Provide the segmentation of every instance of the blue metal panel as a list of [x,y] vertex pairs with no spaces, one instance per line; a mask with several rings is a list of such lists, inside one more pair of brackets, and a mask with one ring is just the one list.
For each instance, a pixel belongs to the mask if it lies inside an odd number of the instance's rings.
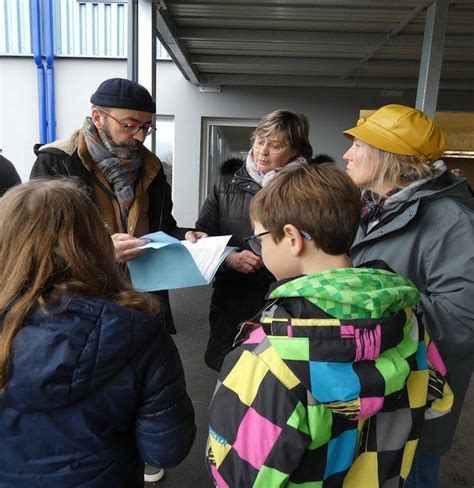
[[43,3],[44,11],[45,39],[46,63],[47,97],[47,138],[48,142],[53,142],[56,138],[56,122],[55,99],[55,85],[54,62],[55,53],[54,50],[54,21],[53,0],[45,0]]
[[39,123],[40,143],[43,144],[48,142],[47,135],[47,118],[46,95],[46,80],[44,66],[42,62],[41,51],[42,44],[41,35],[41,17],[40,0],[31,0],[30,5],[31,17],[33,58],[37,68],[38,100],[39,118]]

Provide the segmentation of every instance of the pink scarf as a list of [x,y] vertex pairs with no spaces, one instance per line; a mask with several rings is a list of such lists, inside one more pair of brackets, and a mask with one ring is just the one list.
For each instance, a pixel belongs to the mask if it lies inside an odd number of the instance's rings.
[[303,164],[307,164],[307,160],[302,157],[298,157],[294,159],[289,162],[284,166],[270,171],[266,173],[261,172],[258,168],[253,159],[253,154],[251,149],[247,155],[246,164],[246,168],[251,178],[263,187],[265,187],[270,181],[274,179],[281,170],[282,169],[291,166],[299,166]]

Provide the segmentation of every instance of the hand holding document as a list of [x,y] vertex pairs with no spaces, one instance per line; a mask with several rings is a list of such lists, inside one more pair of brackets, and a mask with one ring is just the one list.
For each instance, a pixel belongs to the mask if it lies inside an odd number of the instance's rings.
[[154,291],[210,284],[218,268],[229,253],[235,251],[236,247],[227,247],[231,235],[202,238],[193,244],[186,240],[180,241],[163,232],[157,232],[141,237],[150,241],[139,248],[149,250],[128,262],[132,283],[135,289],[143,291]]

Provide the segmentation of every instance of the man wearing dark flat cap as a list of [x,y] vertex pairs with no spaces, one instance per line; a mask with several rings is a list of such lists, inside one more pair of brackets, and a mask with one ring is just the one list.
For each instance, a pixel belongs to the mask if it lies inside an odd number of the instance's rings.
[[[49,144],[35,146],[36,159],[30,178],[43,177],[51,178],[64,177],[76,178],[84,184],[100,212],[113,240],[118,261],[125,262],[144,252],[137,247],[144,243],[139,237],[151,232],[161,230],[180,239],[187,238],[192,241],[206,235],[178,227],[172,213],[171,188],[167,182],[160,160],[143,145],[145,138],[155,130],[154,121],[156,105],[147,89],[134,81],[113,77],[102,82],[90,99],[92,104],[91,115],[85,119],[82,127],[65,138]],[[164,293],[167,326],[170,331],[175,331],[166,293]]]

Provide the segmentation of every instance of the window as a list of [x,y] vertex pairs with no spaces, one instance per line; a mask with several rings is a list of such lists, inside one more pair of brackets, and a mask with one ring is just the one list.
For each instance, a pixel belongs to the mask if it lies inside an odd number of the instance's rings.
[[172,186],[174,149],[174,117],[157,115],[156,118],[156,124],[157,132],[156,130],[155,154],[158,156],[162,163],[168,183]]

